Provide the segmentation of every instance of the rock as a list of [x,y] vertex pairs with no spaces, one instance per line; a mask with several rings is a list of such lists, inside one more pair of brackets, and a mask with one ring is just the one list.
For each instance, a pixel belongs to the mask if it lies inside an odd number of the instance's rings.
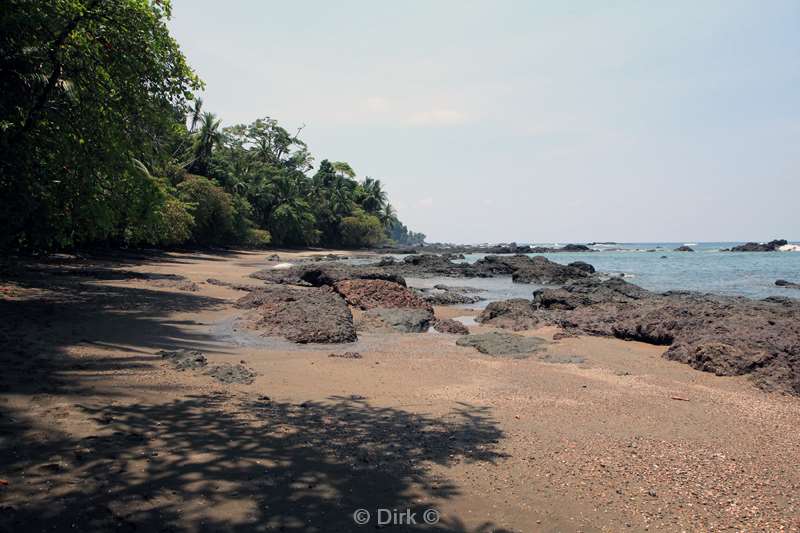
[[592,274],[596,272],[595,268],[591,264],[581,261],[576,261],[568,264],[569,267],[578,269],[590,274]]
[[549,292],[546,288],[534,297],[539,306],[537,315],[544,322],[559,325],[570,331],[669,346],[663,357],[686,363],[697,369],[721,375],[748,375],[760,387],[766,390],[777,390],[800,395],[800,301],[773,297],[758,301],[740,297],[729,297],[685,292],[651,293],[621,280],[609,280],[600,284],[575,283]]
[[559,250],[566,252],[582,252],[593,251],[589,247],[585,245],[573,244],[568,244],[564,246]]
[[788,244],[788,241],[784,239],[774,240],[767,243],[760,243],[750,242],[740,245],[732,247],[729,251],[736,252],[760,252],[777,251],[780,247]]
[[694,252],[695,250],[689,246],[685,245],[683,245],[679,247],[674,249],[675,252]]
[[450,319],[440,319],[435,321],[433,326],[435,330],[442,333],[462,335],[469,334],[469,330],[466,325],[456,320]]
[[432,312],[426,309],[414,308],[375,308],[369,310],[364,314],[365,320],[380,323],[393,329],[405,333],[419,333],[427,331],[434,317]]
[[163,350],[157,353],[177,370],[181,371],[188,370],[194,370],[207,366],[207,360],[204,354],[200,351],[180,349],[180,350],[169,351]]
[[511,299],[509,300],[492,302],[487,306],[477,318],[476,321],[485,325],[490,325],[496,327],[511,329],[516,331],[536,328],[541,323],[536,314],[536,310],[531,301],[524,299]]
[[225,363],[213,366],[205,373],[218,381],[225,384],[249,384],[253,383],[256,373],[241,364],[236,364]]
[[466,286],[454,286],[442,284],[436,284],[433,288],[438,290],[447,291],[452,291],[466,293],[471,293],[486,292],[486,289],[472,287]]
[[352,342],[357,339],[352,314],[344,299],[328,287],[293,287],[282,285],[271,285],[248,294],[236,301],[236,307],[252,310],[239,321],[245,327],[259,331],[262,336],[279,336],[298,343],[337,343]]
[[405,286],[405,281],[402,276],[373,267],[326,261],[313,264],[294,264],[286,268],[269,268],[258,271],[249,276],[275,284],[287,284],[319,287],[325,285],[332,285],[337,282],[347,279],[381,279]]
[[585,270],[569,266],[562,265],[551,261],[541,256],[535,256],[530,259],[530,263],[523,266],[512,273],[512,280],[517,283],[527,283],[551,285],[560,285],[574,280],[588,277],[589,275]]
[[355,352],[345,352],[341,354],[333,353],[329,354],[329,357],[333,358],[354,359],[361,359],[362,357],[361,353]]
[[247,291],[247,292],[260,289],[262,287],[258,285],[234,283],[228,282],[214,278],[209,278],[205,281],[211,285],[228,287],[236,290]]
[[553,284],[562,284],[574,279],[588,277],[588,273],[581,269],[559,264],[549,260],[542,256],[530,257],[526,255],[503,256],[489,255],[475,263],[475,268],[486,275],[512,275],[512,281],[520,283]]
[[490,332],[488,333],[467,335],[457,340],[456,344],[460,346],[473,347],[482,353],[495,356],[527,357],[531,353],[544,349],[548,342],[544,339],[536,337],[527,337],[510,333],[500,332]]
[[789,288],[800,289],[800,284],[781,279],[775,281],[775,285],[780,287]]
[[280,262],[281,260],[280,256],[277,254],[271,254],[265,259],[268,261]]
[[650,292],[620,278],[616,277],[605,280],[601,280],[594,278],[589,278],[573,282],[556,289],[540,289],[533,292],[533,306],[547,309],[573,309],[584,306],[605,302],[628,302],[652,296]]
[[433,305],[459,305],[476,303],[483,300],[483,298],[474,294],[468,294],[454,290],[443,290],[433,289],[435,290],[426,289],[421,291],[422,297],[429,303]]
[[336,282],[333,286],[334,290],[342,296],[348,304],[365,310],[377,308],[417,308],[432,311],[431,304],[421,298],[405,287],[393,282],[381,280],[353,279]]

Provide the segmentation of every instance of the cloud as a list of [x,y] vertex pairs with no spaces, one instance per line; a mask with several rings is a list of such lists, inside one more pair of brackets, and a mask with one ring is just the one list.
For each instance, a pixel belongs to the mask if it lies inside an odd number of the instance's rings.
[[434,201],[432,197],[424,197],[417,202],[417,206],[421,208],[430,208],[434,205]]
[[440,108],[430,110],[414,112],[409,115],[406,121],[408,124],[418,126],[442,126],[464,124],[467,120],[467,116],[462,112],[456,110]]

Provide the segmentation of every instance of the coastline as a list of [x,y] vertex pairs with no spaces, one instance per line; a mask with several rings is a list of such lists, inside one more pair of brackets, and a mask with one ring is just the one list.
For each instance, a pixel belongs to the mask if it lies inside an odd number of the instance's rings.
[[[552,339],[559,330],[549,325],[516,333],[548,340],[546,356],[518,359],[489,356],[456,344],[456,336],[433,332],[414,334],[360,330],[357,345],[238,345],[214,334],[214,326],[240,312],[233,305],[245,292],[206,281],[210,278],[237,285],[260,283],[249,275],[269,264],[272,252],[231,252],[224,254],[168,254],[142,262],[71,262],[83,275],[41,272],[3,283],[3,337],[9,346],[1,396],[3,457],[0,492],[10,520],[92,519],[116,528],[135,523],[148,530],[159,521],[190,529],[216,523],[220,530],[248,527],[302,529],[305,520],[349,531],[355,508],[434,506],[441,514],[440,531],[477,530],[487,522],[508,531],[530,531],[530,526],[567,531],[722,528],[772,529],[796,527],[798,472],[790,467],[800,443],[794,427],[800,411],[800,398],[759,391],[745,377],[720,377],[662,357],[666,347],[623,340],[583,336]],[[211,364],[242,364],[256,373],[250,384],[223,384],[198,371],[176,371],[158,355],[159,350],[200,350]],[[437,319],[479,315],[462,307],[434,306]],[[279,251],[280,262],[327,256],[327,251]],[[354,349],[360,351],[361,359],[329,357]],[[473,324],[471,334],[498,330],[485,325]],[[296,498],[302,497],[307,515],[301,516]]]

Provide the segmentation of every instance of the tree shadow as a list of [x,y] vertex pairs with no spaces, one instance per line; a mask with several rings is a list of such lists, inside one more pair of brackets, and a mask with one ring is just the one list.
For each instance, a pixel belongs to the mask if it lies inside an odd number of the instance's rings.
[[[458,462],[494,462],[504,457],[495,447],[503,435],[486,408],[462,404],[446,415],[434,417],[386,407],[378,407],[361,398],[330,397],[327,402],[281,403],[262,400],[238,400],[226,394],[192,396],[166,403],[81,408],[105,428],[99,435],[80,440],[62,439],[57,455],[65,466],[41,465],[33,467],[21,458],[1,466],[12,476],[24,469],[31,503],[1,512],[0,524],[13,531],[231,531],[294,531],[323,532],[375,530],[378,508],[415,512],[418,523],[384,527],[400,531],[459,532],[502,531],[489,523],[470,530],[458,517],[445,517],[431,526],[422,521],[423,511],[460,493],[451,481],[430,475],[429,465],[452,465]],[[371,522],[361,527],[354,523],[353,512],[364,508],[372,514]],[[61,467],[71,476],[60,475]]]

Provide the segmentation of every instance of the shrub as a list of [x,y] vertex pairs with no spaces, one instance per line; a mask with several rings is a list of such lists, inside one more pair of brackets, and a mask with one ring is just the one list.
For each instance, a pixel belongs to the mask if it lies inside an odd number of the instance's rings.
[[222,244],[235,240],[236,211],[231,196],[209,179],[201,176],[188,175],[186,179],[177,186],[179,198],[187,204],[194,219],[192,230],[192,241],[199,244]]
[[378,218],[372,215],[368,215],[363,213],[357,213],[352,216],[344,217],[340,223],[340,229],[342,244],[347,247],[372,247],[382,243],[385,238],[383,226]]

